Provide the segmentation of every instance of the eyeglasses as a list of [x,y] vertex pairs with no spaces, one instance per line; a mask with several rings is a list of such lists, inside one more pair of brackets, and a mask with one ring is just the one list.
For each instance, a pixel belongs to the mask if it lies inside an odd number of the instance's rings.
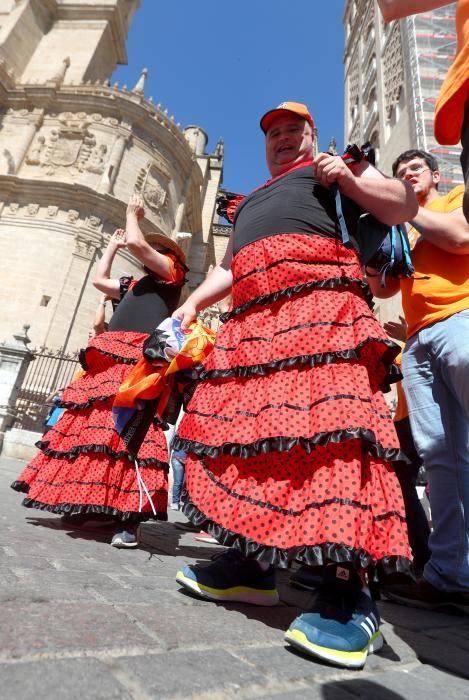
[[400,179],[404,178],[408,172],[413,175],[419,175],[425,171],[431,171],[431,168],[415,163],[403,168],[396,173],[396,177]]

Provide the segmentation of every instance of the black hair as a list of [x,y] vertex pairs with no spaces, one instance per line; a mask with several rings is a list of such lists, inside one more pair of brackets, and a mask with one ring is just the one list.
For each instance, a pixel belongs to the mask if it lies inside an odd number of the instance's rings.
[[431,154],[422,150],[415,149],[411,149],[404,152],[399,155],[392,165],[392,173],[394,177],[397,171],[398,166],[403,162],[407,162],[415,158],[420,158],[425,161],[425,162],[432,172],[438,171],[439,169],[438,163],[435,157]]

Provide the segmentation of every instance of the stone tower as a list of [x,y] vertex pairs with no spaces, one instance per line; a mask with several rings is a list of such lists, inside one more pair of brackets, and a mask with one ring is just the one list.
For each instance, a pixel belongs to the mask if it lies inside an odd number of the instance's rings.
[[[222,178],[223,148],[206,155],[207,134],[195,125],[182,130],[172,117],[144,97],[146,70],[142,72],[133,89],[109,85],[110,78],[117,64],[127,62],[125,42],[131,20],[141,0],[0,0],[0,261],[1,271],[0,298],[0,342],[19,330],[24,323],[31,325],[29,333],[34,344],[72,351],[84,345],[99,295],[91,284],[93,268],[114,229],[124,224],[126,203],[132,191],[140,192],[145,202],[146,216],[142,223],[143,232],[158,231],[178,241],[188,255],[191,269],[190,286],[198,284],[215,261],[212,227],[216,195]],[[126,250],[117,256],[112,274],[130,273],[140,276],[139,265]]]

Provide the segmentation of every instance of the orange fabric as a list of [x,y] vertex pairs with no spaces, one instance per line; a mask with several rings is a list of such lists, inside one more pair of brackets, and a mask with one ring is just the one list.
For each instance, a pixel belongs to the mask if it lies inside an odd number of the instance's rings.
[[468,96],[469,86],[469,0],[459,0],[456,14],[457,52],[454,61],[449,70],[440,92],[436,106],[434,130],[437,141],[442,144],[454,144],[459,143],[464,114],[464,106]]
[[140,359],[119,388],[115,398],[113,406],[117,408],[122,407],[134,408],[138,400],[150,400],[160,397],[157,413],[161,415],[168,400],[173,386],[175,373],[201,363],[207,356],[213,347],[215,340],[215,333],[197,321],[190,325],[190,332],[179,353],[169,362],[164,362],[157,367],[143,357]]
[[[408,328],[407,333],[408,338],[424,327],[450,316],[469,307],[469,255],[462,256],[447,252],[420,237],[412,251],[412,261],[415,267],[415,275],[411,278],[401,278],[400,283],[402,295],[402,303]],[[465,186],[459,185],[447,194],[431,201],[425,208],[439,212],[451,212],[462,207]],[[415,230],[411,228],[410,237],[415,236]]]
[[[406,400],[401,380],[400,382],[396,383],[397,403],[396,410],[393,419],[396,422],[402,420],[408,416],[408,409]],[[403,350],[402,349],[398,356],[394,359],[394,363],[400,367],[402,363],[402,354]]]
[[181,283],[184,279],[185,275],[185,271],[179,260],[176,255],[165,253],[166,258],[167,257],[170,269],[170,283]]

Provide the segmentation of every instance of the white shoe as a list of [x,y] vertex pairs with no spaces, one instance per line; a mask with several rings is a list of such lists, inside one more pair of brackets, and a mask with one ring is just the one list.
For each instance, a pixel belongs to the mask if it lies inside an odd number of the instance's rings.
[[138,546],[137,534],[136,533],[123,530],[115,533],[111,541],[111,546],[118,548],[132,548]]
[[170,504],[170,509],[172,510],[179,511],[179,503],[175,502]]

